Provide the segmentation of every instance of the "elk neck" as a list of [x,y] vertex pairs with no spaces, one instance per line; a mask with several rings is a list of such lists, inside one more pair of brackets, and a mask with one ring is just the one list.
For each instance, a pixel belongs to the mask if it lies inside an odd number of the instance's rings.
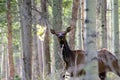
[[74,55],[68,44],[66,40],[65,40],[63,45],[63,49],[62,52],[63,58],[66,63],[70,63],[74,58]]

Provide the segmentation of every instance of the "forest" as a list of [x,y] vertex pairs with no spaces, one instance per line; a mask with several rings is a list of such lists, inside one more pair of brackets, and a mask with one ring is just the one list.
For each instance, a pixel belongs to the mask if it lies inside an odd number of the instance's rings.
[[119,27],[120,20],[119,15],[120,17],[120,0],[0,0],[0,58],[0,80],[120,80],[120,40],[120,25]]

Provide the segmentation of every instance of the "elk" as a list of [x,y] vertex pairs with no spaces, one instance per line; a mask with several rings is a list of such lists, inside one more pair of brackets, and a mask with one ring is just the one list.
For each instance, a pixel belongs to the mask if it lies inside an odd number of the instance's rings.
[[[65,71],[69,72],[71,77],[74,76],[79,76],[84,74],[85,76],[85,69],[84,71],[85,63],[86,63],[85,60],[85,51],[83,50],[71,50],[67,42],[66,38],[66,34],[71,31],[71,27],[68,27],[65,31],[59,32],[54,31],[56,30],[51,29],[51,33],[57,36],[59,44],[60,44],[60,48],[64,48],[62,50],[63,61],[64,59],[65,65]],[[100,80],[105,80],[106,76],[107,71],[108,72],[112,72],[119,76],[120,76],[120,67],[118,61],[118,59],[110,52],[106,49],[104,49],[106,48],[102,49],[98,51],[97,50],[98,57],[97,55],[98,67],[98,73]]]

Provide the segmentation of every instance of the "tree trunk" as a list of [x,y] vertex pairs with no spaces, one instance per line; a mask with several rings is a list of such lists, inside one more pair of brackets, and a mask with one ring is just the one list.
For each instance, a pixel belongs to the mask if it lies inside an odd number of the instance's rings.
[[70,48],[73,49],[75,48],[75,39],[76,25],[78,16],[77,16],[80,3],[80,0],[73,0],[72,14],[72,20],[70,24],[70,27],[74,28],[73,29],[70,33],[70,40],[69,38],[70,42],[69,40],[70,46]]
[[45,55],[45,60],[46,62],[45,67],[46,65],[45,71],[45,75],[46,75],[50,74],[51,70],[50,63],[50,55],[49,42],[49,28],[47,27],[45,35],[44,47]]
[[[37,33],[38,32],[37,27],[36,28],[37,24],[41,24],[40,21],[42,21],[41,19],[44,17],[41,17],[42,12],[40,15],[38,11],[40,10],[39,7],[36,6],[40,6],[38,5],[39,3],[35,6],[35,5],[32,6],[37,9],[36,10],[39,10],[35,13],[34,17],[36,18],[35,20],[37,21],[35,22],[36,26],[34,27],[34,36],[33,39],[34,39],[34,48],[37,48],[37,49],[35,49],[35,58],[36,58],[36,69],[37,69],[37,77],[38,79],[44,77],[42,75],[43,74],[43,63],[44,63],[44,60],[43,60],[44,58],[42,56],[44,53],[43,53],[44,51],[43,51],[43,45],[42,44],[44,43],[40,40],[39,35],[36,35]],[[38,39],[36,40],[36,39]],[[40,0],[41,1],[41,0]],[[42,26],[43,27],[43,26]],[[36,42],[35,42],[36,41]]]
[[[38,17],[35,19],[39,20],[37,22],[39,26],[38,25],[38,29],[40,27],[41,28],[45,28],[46,30],[42,33],[46,35],[43,37],[42,36],[42,40],[40,37],[38,40],[38,48],[41,48],[39,49],[38,50],[38,54],[39,52],[41,53],[37,55],[40,56],[39,63],[40,61],[40,72],[41,76],[39,76],[43,78],[41,79],[45,79],[45,75],[46,77],[50,72],[50,57],[49,42],[49,33],[48,28],[49,30],[48,16],[47,8],[47,4],[46,0],[41,0],[41,14],[35,17]],[[41,37],[41,33],[39,36],[39,30],[38,32],[38,36]],[[40,50],[42,51],[39,51]]]
[[[53,5],[52,9],[53,19],[52,25],[54,30],[59,31],[61,30],[62,26],[62,0],[53,0]],[[54,52],[52,58],[51,56],[53,66],[52,64],[51,68],[52,66],[52,72],[56,71],[55,70],[55,68],[57,69],[61,69],[62,68],[62,64],[61,66],[62,62],[59,55],[60,55],[59,52],[59,48],[57,47],[59,47],[57,39],[58,38],[54,36],[54,41],[53,45],[54,47],[53,48]],[[54,59],[55,56],[55,60]],[[55,63],[53,62],[55,61]],[[55,66],[53,65],[55,64]]]
[[49,28],[48,15],[47,4],[47,0],[41,0],[41,5],[42,15],[40,15],[44,18],[40,20],[44,20],[43,21],[41,24],[46,27],[46,29],[44,41],[44,47],[43,45],[44,49],[44,58],[45,64],[44,62],[45,66],[44,65],[45,69],[44,72],[45,70],[45,76],[49,74],[50,72],[50,55],[49,42]]
[[[32,10],[32,17],[33,31],[33,54],[32,58],[33,56],[32,63],[33,63],[32,66],[32,80],[38,80],[40,77],[40,68],[39,59],[38,48],[38,44],[37,39],[38,41],[37,30],[37,26],[36,28],[37,22],[37,18],[36,20],[37,14],[35,10]],[[37,4],[35,0],[31,0],[32,2],[32,7],[36,8],[37,10]],[[40,48],[40,47],[39,46],[39,48]]]
[[5,80],[5,76],[6,72],[5,66],[6,60],[5,59],[6,55],[5,50],[5,46],[3,45],[1,46],[2,50],[1,48],[2,53],[1,64],[1,80]]
[[[5,62],[5,66],[6,72],[5,76],[6,74],[6,80],[9,80],[9,63],[8,54],[9,56],[8,51],[4,52],[6,53]],[[7,48],[6,47],[6,49],[7,49]]]
[[[6,50],[7,52],[6,45],[7,44],[2,44],[0,45],[1,49],[0,48],[1,52],[1,79],[0,77],[1,80],[5,80],[6,76],[5,73],[6,75],[6,70],[5,65],[8,61],[6,59],[7,55],[6,57]],[[6,35],[3,33],[2,34],[1,40],[4,41],[4,37],[2,37]],[[5,31],[3,30],[5,29],[1,28],[2,31]]]
[[32,22],[31,7],[31,0],[24,0],[22,4],[22,10],[23,8],[22,13],[22,19],[23,17],[22,21],[23,19],[22,23],[23,21],[22,30],[22,39],[23,37],[22,41],[23,39],[22,43],[23,41],[22,45],[23,49],[22,47],[23,51],[23,63],[24,67],[23,65],[24,69],[23,67],[24,71],[25,80],[31,80],[32,78],[32,31],[31,33],[32,26]]
[[33,47],[34,51],[33,56],[33,60],[32,61],[33,63],[32,66],[33,64],[32,68],[33,66],[32,73],[33,71],[32,75],[32,77],[33,75],[32,80],[38,80],[38,77],[40,77],[40,73],[39,69],[40,71],[39,66],[38,52],[38,47],[37,43],[38,45],[37,40],[37,31],[35,27],[34,26],[35,30],[34,28],[33,41]]
[[83,46],[82,33],[82,15],[81,17],[82,9],[82,4],[81,6],[82,2],[81,0],[79,7],[78,14],[78,23],[77,28],[78,32],[77,37],[78,37],[77,42],[79,42],[75,45],[78,45],[76,46],[80,48],[77,48],[83,50]]
[[102,35],[102,48],[107,48],[107,31],[106,18],[107,4],[106,0],[101,0],[101,21]]
[[86,6],[85,10],[86,8],[85,17],[85,35],[86,33],[85,38],[85,51],[87,56],[86,57],[87,64],[86,65],[86,69],[85,67],[86,73],[85,80],[98,80],[98,66],[96,58],[97,58],[97,54],[96,39],[97,36],[96,31],[96,6],[97,8],[96,4],[96,0],[86,0]]
[[112,20],[112,24],[114,25],[112,25],[114,28],[114,52],[117,56],[119,59],[120,60],[119,54],[120,56],[119,51],[119,22],[118,9],[118,0],[112,0],[112,18],[113,16]]
[[81,24],[82,34],[83,46],[83,50],[84,48],[84,20],[85,22],[84,13],[85,12],[84,9],[85,9],[84,6],[84,1],[86,0],[82,0],[81,3]]
[[12,80],[14,79],[14,67],[13,54],[12,40],[12,20],[11,7],[11,0],[7,0],[7,20],[8,34],[8,47],[9,61],[9,65],[10,71],[9,69],[10,73],[9,71],[10,75],[9,73],[9,79]]
[[101,10],[101,0],[97,0],[97,17],[95,18],[97,18],[96,22],[97,26],[97,49],[100,49],[101,47],[101,37],[100,32],[101,34],[101,28],[100,30],[101,26],[101,15],[100,10],[101,12],[100,8]]
[[37,64],[37,67],[39,65],[39,67],[40,71],[39,69],[40,73],[39,77],[42,77],[43,67],[43,63],[42,59],[43,61],[42,54],[42,41],[39,40],[41,39],[37,38],[38,48],[38,56],[39,64]]
[[[22,45],[24,44],[24,36],[23,38],[24,34],[22,33],[23,29],[23,20],[24,22],[23,18],[23,14],[22,16],[23,12],[22,9],[23,11],[22,1],[20,0],[18,0],[18,4],[19,10],[20,14],[19,12],[20,16],[20,25],[21,29],[20,33],[21,37],[20,35],[21,43],[21,53],[23,53],[23,49]],[[20,72],[21,70],[20,75],[21,80],[25,80],[25,75],[24,77],[25,73],[23,63],[23,59],[22,61],[23,57],[23,54],[21,54],[20,61],[21,66],[20,67]]]

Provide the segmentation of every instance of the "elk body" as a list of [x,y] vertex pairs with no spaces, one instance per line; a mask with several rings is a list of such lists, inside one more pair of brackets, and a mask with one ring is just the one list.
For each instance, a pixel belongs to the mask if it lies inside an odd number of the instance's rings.
[[[56,32],[52,29],[51,28],[51,33],[56,35],[60,44],[60,46],[62,49],[62,53],[63,59],[66,65],[65,64],[65,69],[69,74],[70,72],[70,76],[77,76],[85,74],[85,70],[84,69],[86,61],[85,60],[85,52],[82,50],[71,50],[68,45],[66,38],[66,35],[69,31],[70,33],[71,28],[69,27],[65,30],[67,31],[61,32]],[[103,80],[105,80],[106,76],[107,71],[108,72],[112,72],[119,76],[120,76],[120,67],[118,63],[118,60],[112,53],[105,49],[102,49],[98,51],[98,58],[97,56],[98,63],[98,71],[99,75],[98,73],[100,79]]]

